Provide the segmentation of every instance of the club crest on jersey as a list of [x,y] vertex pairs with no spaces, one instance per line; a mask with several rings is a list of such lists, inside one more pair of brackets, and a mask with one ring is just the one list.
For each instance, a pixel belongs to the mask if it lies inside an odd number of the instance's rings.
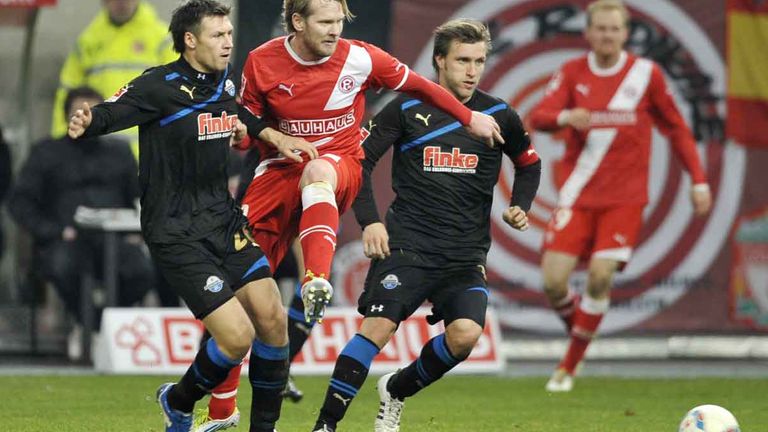
[[231,79],[227,79],[225,83],[225,90],[230,96],[234,96],[236,91],[235,86],[232,80]]
[[400,284],[399,279],[396,275],[392,274],[388,274],[380,282],[385,289],[390,290],[397,288]]
[[232,134],[232,129],[236,123],[237,118],[237,114],[229,114],[224,110],[219,117],[215,117],[210,113],[202,113],[197,116],[198,130],[198,140],[201,141],[228,137]]
[[442,152],[440,146],[428,146],[423,149],[423,169],[427,172],[437,172],[460,173],[475,174],[479,159],[477,155],[461,153],[461,149],[455,147],[449,152]]
[[338,87],[341,92],[346,94],[351,92],[355,87],[356,83],[353,77],[349,75],[344,75],[339,81]]
[[214,293],[220,292],[223,288],[223,280],[216,276],[212,275],[207,278],[205,288],[204,286],[204,291],[208,291]]
[[355,120],[354,109],[337,117],[325,119],[309,120],[279,120],[279,128],[281,132],[295,136],[330,135],[355,124]]
[[131,84],[127,84],[118,90],[114,95],[104,101],[110,103],[115,102],[129,90],[132,86]]

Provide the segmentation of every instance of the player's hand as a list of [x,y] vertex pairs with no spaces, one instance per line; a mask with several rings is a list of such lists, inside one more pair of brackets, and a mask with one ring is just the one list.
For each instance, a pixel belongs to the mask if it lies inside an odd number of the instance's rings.
[[709,212],[712,202],[711,192],[707,184],[698,184],[692,186],[690,195],[694,210],[694,213],[698,216],[702,216]]
[[384,224],[380,222],[377,222],[367,225],[363,231],[362,239],[365,256],[372,259],[383,259],[391,255],[388,243],[388,233]]
[[502,216],[504,221],[511,227],[520,231],[525,231],[529,228],[528,219],[526,213],[518,206],[514,206],[505,210]]
[[566,124],[578,130],[585,130],[589,128],[591,119],[591,113],[589,110],[582,108],[574,108],[569,112]]
[[504,140],[500,132],[500,128],[496,121],[492,116],[476,111],[472,111],[472,115],[470,123],[467,127],[468,132],[486,143],[489,147],[494,148],[497,143],[503,144]]
[[301,153],[306,153],[310,160],[317,158],[319,154],[316,147],[311,143],[301,138],[291,136],[285,134],[281,134],[282,136],[273,143],[279,152],[283,155],[297,162],[302,162],[302,158]]
[[230,146],[235,147],[239,147],[247,136],[247,126],[238,119],[236,119],[235,123],[232,128],[232,133],[230,139]]
[[92,115],[90,107],[88,103],[84,101],[82,108],[77,110],[70,120],[68,128],[68,135],[73,139],[80,138],[91,123],[92,119]]

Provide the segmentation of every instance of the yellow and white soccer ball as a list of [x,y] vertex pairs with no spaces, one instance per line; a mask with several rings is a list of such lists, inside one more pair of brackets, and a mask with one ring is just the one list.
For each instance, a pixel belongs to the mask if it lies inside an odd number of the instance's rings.
[[681,421],[678,432],[741,432],[740,428],[736,419],[731,412],[724,408],[716,405],[701,405],[690,410]]

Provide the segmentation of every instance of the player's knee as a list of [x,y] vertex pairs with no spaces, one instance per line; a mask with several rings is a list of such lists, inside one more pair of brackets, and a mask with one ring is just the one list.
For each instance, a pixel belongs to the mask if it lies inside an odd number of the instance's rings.
[[482,327],[475,322],[467,319],[460,319],[451,323],[446,330],[446,340],[452,355],[456,358],[462,360],[469,356],[472,350],[477,343],[482,333]]
[[314,159],[316,160],[309,161],[302,172],[301,182],[302,188],[313,183],[324,182],[331,184],[335,184],[335,171],[329,162],[321,159]]
[[287,313],[284,307],[280,304],[276,304],[271,308],[269,308],[267,313],[258,315],[255,320],[255,324],[257,328],[258,333],[262,338],[273,339],[286,331],[287,325]]
[[613,278],[613,271],[599,268],[591,268],[589,271],[589,280],[587,288],[587,291],[590,296],[594,298],[602,298],[606,296],[610,290]]
[[556,300],[566,296],[568,291],[568,281],[570,275],[556,272],[544,272],[543,277],[543,289],[548,298]]
[[381,317],[366,317],[362,322],[359,333],[374,343],[380,348],[384,347],[394,334],[397,329],[397,324],[389,319]]
[[224,354],[231,358],[243,358],[250,348],[252,343],[255,338],[255,329],[249,322],[243,322],[233,326],[231,330],[226,332],[216,337],[217,344]]

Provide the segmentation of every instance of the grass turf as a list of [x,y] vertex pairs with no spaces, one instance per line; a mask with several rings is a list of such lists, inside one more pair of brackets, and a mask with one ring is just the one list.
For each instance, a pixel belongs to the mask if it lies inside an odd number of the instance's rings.
[[[694,406],[706,403],[718,404],[730,409],[738,419],[744,432],[768,431],[768,411],[766,407],[768,379],[644,379],[580,378],[571,394],[548,394],[543,389],[545,378],[509,378],[482,376],[449,376],[407,401],[403,417],[402,432],[496,431],[555,432],[675,432],[684,413]],[[156,386],[169,379],[141,376],[0,376],[0,387],[4,394],[0,411],[4,412],[2,430],[19,432],[132,431],[163,432],[161,416],[154,400]],[[300,404],[285,402],[278,428],[281,432],[310,431],[322,402],[328,377],[299,377],[296,384],[306,393]],[[374,387],[376,379],[372,376],[358,395],[340,426],[339,431],[370,431],[378,408],[378,401]],[[233,431],[247,432],[250,395],[250,386],[245,378],[241,383],[239,407],[243,413],[242,425]]]

